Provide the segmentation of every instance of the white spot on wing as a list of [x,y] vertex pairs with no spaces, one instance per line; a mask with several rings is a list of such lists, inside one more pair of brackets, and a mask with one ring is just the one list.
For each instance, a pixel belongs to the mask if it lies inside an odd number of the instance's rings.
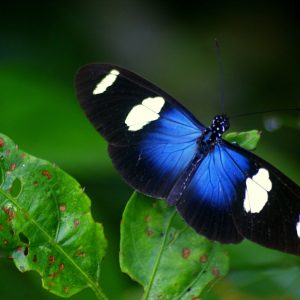
[[131,131],[136,131],[141,129],[150,122],[158,119],[160,116],[159,114],[162,108],[165,103],[165,100],[161,97],[148,97],[142,101],[142,103],[133,107],[128,114],[125,120],[126,125],[128,126],[128,130]]
[[106,89],[112,85],[115,81],[120,73],[118,70],[114,69],[112,69],[109,74],[106,75],[97,85],[93,91],[93,95],[100,94],[106,91]]
[[244,203],[244,208],[246,212],[259,213],[264,207],[268,200],[268,193],[272,188],[272,183],[269,178],[269,171],[263,168],[259,168],[258,173],[251,178],[247,178],[246,183],[246,187]]
[[298,222],[296,224],[296,230],[298,238],[300,238],[300,214],[298,217]]

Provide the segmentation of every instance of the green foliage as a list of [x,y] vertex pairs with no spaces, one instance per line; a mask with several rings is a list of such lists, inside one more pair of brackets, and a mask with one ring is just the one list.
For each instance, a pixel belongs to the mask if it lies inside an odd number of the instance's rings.
[[121,227],[121,240],[120,259],[121,269],[128,274],[130,277],[144,286],[145,291],[143,299],[197,299],[206,287],[211,284],[218,278],[225,275],[228,270],[228,258],[218,243],[209,241],[196,233],[192,229],[186,225],[178,215],[175,208],[167,205],[165,201],[152,199],[138,193],[134,193],[128,203],[124,212]]
[[[261,247],[246,241],[244,246],[222,246],[215,242],[211,242],[197,234],[182,221],[174,207],[169,207],[165,201],[152,199],[134,192],[125,209],[121,225],[121,242],[120,261],[121,269],[145,288],[143,299],[199,299],[204,296],[208,299],[231,299],[234,295],[239,299],[246,295],[270,297],[275,294],[282,296],[289,294],[298,299],[300,292],[291,283],[291,275],[297,280],[299,272],[298,258]],[[34,270],[40,274],[44,288],[61,297],[69,297],[87,287],[91,288],[98,299],[107,299],[98,285],[99,281],[100,264],[105,252],[106,244],[102,226],[94,222],[90,212],[90,201],[76,181],[53,164],[26,154],[6,136],[0,135],[0,249],[13,260],[17,268],[22,272]],[[231,142],[236,142],[247,150],[255,149],[260,137],[258,130],[240,133],[228,133],[225,138]],[[227,274],[229,266],[227,250],[231,258],[231,272],[211,291],[211,286],[220,278]],[[261,281],[268,282],[268,285],[261,285]]]
[[[100,264],[105,252],[106,242],[101,225],[94,222],[90,213],[90,201],[76,181],[54,165],[29,155],[22,151],[6,136],[0,134],[0,206],[0,238],[2,242],[2,248],[13,260],[18,269],[22,272],[36,270],[42,277],[43,286],[54,294],[64,297],[68,297],[87,287],[91,287],[99,299],[106,299],[98,285],[99,280]],[[121,230],[121,250],[120,259],[121,269],[145,287],[144,299],[162,298],[169,299],[185,299],[196,298],[219,277],[225,275],[228,270],[228,259],[219,244],[207,240],[197,234],[183,222],[176,212],[175,208],[170,207],[163,201],[153,199],[136,193],[132,196],[124,212]],[[257,132],[253,131],[249,133],[230,135],[231,140],[243,141],[243,146],[247,148],[255,147],[254,141],[258,141]]]
[[256,147],[261,136],[261,132],[257,130],[249,130],[251,131],[243,132],[231,132],[226,134],[224,138],[226,140],[232,143],[236,143],[240,146],[248,150],[254,150]]
[[91,287],[99,299],[106,299],[99,286],[100,264],[105,252],[106,242],[103,231],[102,225],[95,223],[90,212],[90,200],[76,181],[56,166],[46,161],[31,156],[19,149],[17,145],[7,137],[0,134],[0,234],[1,247],[13,260],[17,268],[22,272],[33,270],[37,271],[42,278],[43,287],[55,294],[64,297],[68,297],[87,287]]
[[[56,163],[73,176],[85,187],[92,200],[93,216],[105,224],[105,232],[109,242],[107,253],[101,267],[101,286],[113,300],[136,300],[137,285],[120,272],[117,259],[119,247],[119,223],[126,200],[130,194],[129,188],[115,172],[108,157],[106,144],[83,116],[75,98],[73,84],[74,73],[81,65],[91,62],[113,62],[136,71],[157,84],[175,97],[181,99],[204,124],[209,124],[212,116],[220,110],[218,103],[218,70],[213,44],[213,36],[219,37],[224,64],[226,93],[225,106],[227,114],[238,114],[267,109],[299,107],[298,53],[299,45],[299,17],[292,3],[274,1],[267,4],[261,1],[235,2],[223,2],[222,6],[211,2],[181,5],[172,2],[136,1],[132,2],[74,1],[54,5],[52,1],[36,2],[34,8],[25,1],[6,1],[1,10],[1,38],[0,99],[1,107],[0,130],[18,142],[29,153]],[[239,270],[251,270],[244,277],[239,273],[226,279],[231,284],[221,291],[219,281],[203,300],[206,300],[216,290],[220,292],[215,299],[229,300],[236,299],[300,299],[299,274],[277,268],[278,276],[269,273],[262,279],[260,275],[263,269],[272,271],[277,266],[276,260],[286,262],[287,256],[278,252],[276,258],[266,266],[261,264],[276,252],[248,242],[230,247],[231,272],[237,272],[234,265],[243,258],[253,259],[252,266],[247,262],[241,263]],[[256,127],[263,128],[263,122],[274,117],[280,122],[280,129],[271,133],[264,133],[264,141],[259,147],[259,154],[280,169],[296,182],[300,184],[299,159],[299,114],[288,113],[234,119],[230,122],[238,129]],[[1,256],[0,250],[0,299],[32,299],[55,300],[59,298],[40,287],[40,279],[36,272],[19,273],[11,262]],[[94,296],[90,289],[86,289],[71,298],[75,300],[93,300]],[[285,294],[280,294],[268,280],[275,277],[278,284],[286,282]],[[232,292],[232,288],[243,290],[238,296]],[[298,295],[293,297],[290,290],[298,290]],[[261,293],[261,289],[268,289],[269,295]],[[153,49],[148,45],[156,45]]]

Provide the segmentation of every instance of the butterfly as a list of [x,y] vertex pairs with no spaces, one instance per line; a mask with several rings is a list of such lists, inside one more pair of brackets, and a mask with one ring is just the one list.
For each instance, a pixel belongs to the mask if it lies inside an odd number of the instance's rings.
[[230,128],[229,118],[222,114],[215,117],[209,127],[204,126],[188,110],[172,97],[158,87],[139,76],[121,67],[110,64],[90,64],[84,66],[78,71],[75,81],[77,96],[81,106],[90,121],[96,129],[108,142],[108,151],[114,166],[127,183],[139,192],[157,198],[164,199],[171,205],[175,205],[180,215],[194,230],[210,239],[224,243],[238,243],[246,239],[270,248],[300,256],[300,187],[276,168],[261,158],[237,145],[223,140],[221,135]]

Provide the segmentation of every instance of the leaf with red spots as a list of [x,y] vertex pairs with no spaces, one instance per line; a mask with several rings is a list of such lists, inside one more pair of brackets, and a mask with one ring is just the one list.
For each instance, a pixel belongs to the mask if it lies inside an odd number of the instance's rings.
[[7,137],[0,134],[0,249],[12,258],[17,268],[22,272],[33,270],[37,271],[42,278],[43,287],[55,294],[64,297],[69,297],[87,287],[92,288],[98,299],[106,299],[99,286],[100,264],[105,252],[106,242],[101,224],[95,223],[90,213],[90,201],[78,183],[74,179],[54,165],[44,160],[39,159],[24,153]]
[[143,299],[178,299],[182,300],[189,299],[199,299],[204,290],[218,279],[226,274],[228,270],[228,258],[218,243],[209,241],[196,233],[183,222],[176,212],[175,207],[169,207],[165,201],[152,199],[137,193],[134,193],[127,205],[123,215],[123,219],[121,225],[121,241],[120,262],[122,271],[126,273],[133,279],[138,282],[144,287],[145,291]]

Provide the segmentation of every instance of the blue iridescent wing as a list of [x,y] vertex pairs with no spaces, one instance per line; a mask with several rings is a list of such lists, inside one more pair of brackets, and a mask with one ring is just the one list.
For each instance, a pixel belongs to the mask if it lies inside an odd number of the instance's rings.
[[298,255],[300,254],[300,225],[299,221],[300,205],[300,191],[298,186],[278,170],[262,159],[252,153],[237,146],[221,140],[210,153],[201,160],[190,183],[177,203],[177,209],[189,225],[197,231],[210,239],[226,243],[237,243],[246,238],[267,247]]
[[180,175],[198,151],[196,142],[205,127],[195,119],[186,109],[170,96],[146,80],[129,71],[114,65],[104,64],[91,64],[80,69],[76,77],[76,88],[78,98],[82,107],[90,121],[99,132],[109,143],[109,153],[115,167],[125,180],[135,189],[151,196],[165,199]]
[[[216,240],[225,243],[238,243],[244,238],[238,231],[233,219],[232,204],[234,201],[238,201],[238,195],[241,194],[243,188],[244,176],[238,172],[236,166],[231,159],[226,153],[223,146],[217,144],[212,152],[211,151],[199,161],[189,185],[186,188],[176,205],[179,212],[188,224],[201,234],[212,240]],[[238,160],[240,167],[246,170],[246,166],[247,160],[237,153],[234,160]]]

